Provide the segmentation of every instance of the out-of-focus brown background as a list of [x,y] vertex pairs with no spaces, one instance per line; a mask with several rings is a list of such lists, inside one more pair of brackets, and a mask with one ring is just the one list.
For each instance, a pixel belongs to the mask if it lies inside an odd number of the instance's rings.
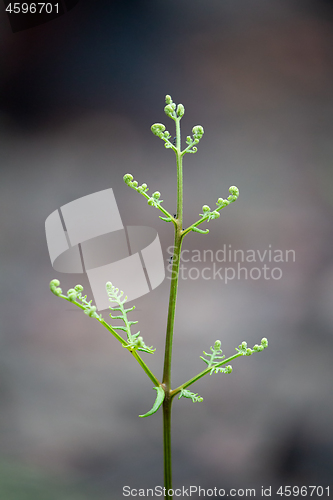
[[[167,247],[172,244],[172,228],[158,218],[158,213],[121,181],[126,171],[162,194],[164,206],[173,212],[176,202],[176,177],[174,157],[150,131],[150,124],[163,121],[171,131],[172,123],[163,113],[165,93],[185,105],[186,113],[182,121],[183,137],[199,122],[206,129],[197,154],[184,157],[185,224],[195,221],[204,203],[213,207],[218,196],[227,197],[230,184],[240,187],[240,200],[223,211],[219,220],[209,223],[210,235],[190,234],[183,248],[216,251],[226,244],[237,250],[295,249],[296,261],[277,264],[284,271],[281,280],[234,280],[226,285],[221,279],[180,281],[174,348],[173,387],[204,369],[199,356],[220,337],[223,350],[229,356],[243,339],[251,346],[265,336],[269,339],[269,350],[233,362],[233,374],[207,376],[192,387],[205,401],[194,406],[190,400],[176,400],[173,409],[174,487],[196,485],[205,488],[256,488],[285,485],[332,485],[333,451],[332,351],[333,347],[333,52],[333,2],[321,0],[171,0],[167,2],[82,0],[71,12],[45,25],[13,34],[3,8],[0,15],[1,41],[1,183],[0,480],[1,500],[77,500],[122,498],[122,487],[145,488],[163,484],[162,459],[161,412],[145,420],[137,417],[152,406],[155,395],[149,380],[125,350],[97,323],[48,292],[49,279],[59,278],[65,291],[83,278],[53,271],[46,246],[44,221],[52,211],[73,200],[112,186],[124,224],[153,226],[159,233],[167,265]],[[158,348],[154,356],[143,355],[157,376],[161,376],[169,285],[168,278],[158,289],[136,301],[136,317],[147,344]]]

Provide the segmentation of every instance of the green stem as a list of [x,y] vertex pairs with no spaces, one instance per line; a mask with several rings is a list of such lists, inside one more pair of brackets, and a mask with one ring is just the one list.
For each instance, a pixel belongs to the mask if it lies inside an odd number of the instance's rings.
[[181,144],[180,121],[180,117],[176,121],[176,144],[177,150],[176,154],[177,164],[177,218],[180,224],[180,227],[182,231],[183,215],[183,178],[182,163]]
[[180,148],[180,119],[176,119],[176,137],[177,151],[176,155],[177,161],[177,216],[175,230],[174,247],[172,271],[170,290],[167,326],[165,349],[164,367],[163,378],[163,382],[166,392],[170,392],[171,380],[171,366],[172,352],[173,336],[175,315],[179,275],[180,257],[182,238],[183,206],[183,183],[182,158]]
[[197,227],[199,225],[203,222],[207,220],[207,217],[202,217],[202,218],[194,223],[183,231],[182,234],[183,237],[192,230],[193,227]]
[[163,439],[164,461],[164,486],[166,489],[166,493],[165,498],[168,500],[172,500],[173,496],[169,495],[168,492],[172,487],[172,471],[171,448],[171,410],[172,400],[167,393],[163,403]]
[[[163,385],[165,392],[165,398],[163,404],[163,434],[164,456],[164,485],[167,491],[172,488],[172,472],[171,449],[171,407],[172,399],[170,398],[171,388],[171,366],[173,338],[175,316],[177,295],[179,274],[180,256],[182,240],[183,208],[183,181],[180,128],[180,118],[176,118],[176,138],[177,180],[177,215],[175,227],[174,250],[173,257],[172,274],[170,288],[169,304],[165,348],[164,368],[163,375]],[[172,497],[167,494],[166,499],[172,500]]]
[[103,326],[110,331],[120,343],[124,346],[128,345],[127,344],[127,342],[113,329],[111,325],[110,325],[103,319],[100,321]]
[[[132,350],[131,352],[133,356],[137,361],[154,384],[154,386],[158,386],[161,385],[159,381],[144,362],[136,350]],[[124,347],[126,347],[127,343],[105,320],[100,321],[117,339],[117,340],[121,342]]]
[[172,352],[173,338],[175,315],[177,295],[178,285],[181,244],[181,238],[179,234],[179,227],[175,231],[174,249],[171,281],[170,288],[169,304],[165,348],[164,368],[163,377],[163,382],[166,392],[170,391],[171,383],[171,366]]
[[144,362],[140,356],[137,352],[136,350],[131,351],[131,352],[134,357],[138,362],[148,376],[152,381],[156,387],[160,386],[161,384],[160,382],[155,376]]

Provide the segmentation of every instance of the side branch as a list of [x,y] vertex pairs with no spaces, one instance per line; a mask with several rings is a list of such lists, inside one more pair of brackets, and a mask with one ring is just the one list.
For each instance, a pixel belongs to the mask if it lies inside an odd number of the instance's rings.
[[130,174],[125,174],[123,178],[125,183],[130,187],[143,195],[147,199],[148,205],[153,206],[159,209],[167,218],[162,218],[163,220],[173,222],[176,227],[176,219],[165,209],[160,204],[164,201],[160,199],[161,193],[158,191],[154,192],[151,197],[146,193],[149,189],[145,183],[139,186],[137,180],[133,180],[133,176]]
[[225,356],[221,356],[222,352],[220,348],[221,343],[218,339],[215,343],[213,348],[211,346],[211,353],[206,353],[204,350],[204,354],[209,357],[209,359],[201,358],[208,366],[207,368],[174,390],[170,391],[170,397],[173,398],[177,394],[207,374],[220,373],[218,372],[227,373],[232,373],[232,368],[229,364],[225,369],[220,367],[241,356],[249,356],[257,352],[261,352],[268,347],[268,342],[266,338],[262,338],[261,345],[255,344],[252,349],[248,347],[246,342],[244,341],[236,348],[237,354],[221,361],[220,360]]
[[[208,367],[197,375],[178,387],[170,392],[170,397],[172,398],[179,393],[184,389],[188,387],[204,376],[211,372],[211,367]],[[242,356],[241,352],[236,354],[224,360],[216,365],[214,366],[221,366],[241,356]]]
[[209,231],[207,228],[204,232],[196,227],[204,222],[208,222],[212,220],[220,217],[220,211],[231,203],[237,200],[239,196],[239,189],[235,186],[231,186],[229,189],[230,195],[227,199],[219,198],[217,202],[216,201],[217,208],[211,211],[210,207],[207,204],[202,207],[203,212],[201,219],[200,219],[187,228],[182,231],[181,236],[183,237],[191,231],[199,232],[206,235]]
[[[55,279],[50,282],[50,290],[57,296],[74,304],[85,312],[89,317],[97,319],[125,348],[129,345],[115,330],[112,326],[107,323],[102,317],[96,313],[96,306],[92,306],[92,301],[87,302],[87,296],[82,296],[83,286],[78,285],[73,289],[68,290],[67,296],[62,293],[62,289],[59,287],[60,281]],[[136,349],[130,350],[130,351],[155,386],[160,386],[161,384],[157,377],[152,372],[139,355]],[[81,303],[77,301],[77,299],[81,301]]]

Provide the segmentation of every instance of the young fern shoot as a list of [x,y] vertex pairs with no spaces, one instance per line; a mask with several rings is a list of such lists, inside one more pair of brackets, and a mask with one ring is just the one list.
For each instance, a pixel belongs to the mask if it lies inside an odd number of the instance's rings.
[[[123,324],[118,326],[109,324],[96,312],[96,307],[82,295],[83,287],[79,285],[72,289],[68,290],[67,295],[63,294],[58,280],[52,280],[50,284],[51,291],[57,296],[69,301],[79,307],[90,317],[96,319],[130,352],[140,365],[153,383],[153,388],[156,392],[156,400],[150,411],[139,417],[147,417],[154,414],[163,404],[163,442],[164,464],[164,479],[167,500],[172,499],[171,424],[171,409],[173,398],[179,393],[178,399],[184,398],[190,399],[194,402],[202,402],[204,398],[186,389],[206,374],[232,373],[232,366],[225,364],[241,356],[249,356],[256,352],[261,352],[269,345],[266,338],[262,339],[260,345],[256,344],[251,350],[245,341],[236,349],[237,353],[226,359],[222,353],[220,340],[216,340],[209,353],[203,352],[204,356],[199,356],[207,366],[204,370],[185,382],[175,389],[171,390],[171,368],[174,326],[178,286],[181,249],[184,237],[192,231],[201,234],[207,234],[210,230],[198,228],[203,223],[207,223],[220,217],[221,210],[237,200],[239,193],[237,186],[232,186],[228,189],[230,194],[226,199],[218,198],[215,209],[211,210],[210,206],[203,204],[200,219],[183,229],[183,157],[188,153],[194,155],[197,151],[197,146],[204,134],[204,130],[201,125],[197,125],[192,128],[192,135],[188,135],[186,139],[186,146],[182,151],[181,142],[180,122],[186,110],[182,104],[175,104],[169,94],[165,99],[166,104],[164,108],[165,114],[175,122],[176,135],[173,140],[170,133],[162,123],[155,123],[151,128],[153,134],[161,139],[164,143],[165,148],[170,149],[175,153],[177,170],[177,213],[173,215],[162,206],[161,193],[156,190],[151,196],[147,194],[149,189],[146,183],[139,184],[130,173],[124,174],[124,182],[147,200],[148,205],[156,208],[164,214],[159,218],[166,222],[172,222],[174,226],[174,251],[170,261],[172,265],[168,314],[166,332],[164,362],[162,383],[151,371],[139,355],[138,351],[153,355],[155,349],[146,345],[139,331],[133,334],[130,329],[138,321],[128,320],[127,314],[133,311],[135,306],[126,309],[124,305],[128,298],[110,282],[106,282],[106,291],[112,304],[110,316],[111,320],[121,320]],[[121,336],[118,331],[126,333],[126,340]]]

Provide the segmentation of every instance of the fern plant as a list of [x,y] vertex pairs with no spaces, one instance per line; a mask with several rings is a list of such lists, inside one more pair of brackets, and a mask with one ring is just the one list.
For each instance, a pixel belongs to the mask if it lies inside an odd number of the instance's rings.
[[[232,185],[229,189],[229,196],[225,199],[219,197],[213,210],[207,205],[203,205],[199,219],[186,228],[183,227],[183,158],[185,154],[193,154],[197,152],[197,146],[204,134],[204,130],[201,125],[193,126],[192,135],[188,135],[186,139],[186,147],[181,150],[181,136],[180,123],[185,111],[183,104],[175,104],[169,94],[165,97],[166,104],[164,110],[167,116],[175,122],[176,135],[175,140],[171,140],[171,134],[162,123],[155,123],[151,128],[153,134],[162,139],[166,148],[175,152],[177,168],[177,213],[173,215],[162,206],[161,193],[156,190],[150,197],[148,185],[144,183],[140,185],[131,174],[124,175],[124,182],[130,187],[142,195],[147,201],[149,205],[156,208],[164,214],[160,217],[163,221],[172,223],[174,227],[174,240],[168,314],[166,332],[164,362],[163,372],[161,381],[155,376],[138,353],[154,354],[155,349],[146,345],[140,332],[132,333],[131,328],[137,321],[130,320],[127,315],[134,310],[136,306],[126,309],[124,305],[127,299],[123,292],[110,282],[106,283],[106,291],[112,304],[110,316],[111,322],[107,322],[103,317],[96,312],[96,307],[82,295],[83,289],[82,285],[77,285],[63,294],[59,281],[55,279],[50,282],[50,289],[55,295],[71,302],[83,310],[85,314],[101,323],[132,355],[140,365],[153,383],[153,387],[156,392],[156,400],[151,410],[139,417],[147,417],[153,414],[162,406],[163,410],[164,485],[167,499],[173,499],[172,478],[171,443],[171,410],[174,397],[191,399],[193,403],[202,402],[203,398],[196,393],[190,392],[187,388],[205,375],[223,373],[228,374],[232,373],[232,367],[228,363],[241,356],[249,356],[256,352],[260,352],[268,346],[268,340],[264,338],[251,349],[244,340],[236,349],[237,353],[227,358],[222,353],[220,340],[216,340],[209,353],[203,352],[204,356],[199,356],[207,366],[204,370],[174,389],[171,388],[171,368],[174,326],[178,286],[181,249],[184,237],[191,231],[202,234],[207,234],[210,230],[198,228],[201,224],[209,222],[220,217],[220,211],[238,199],[239,193],[238,188]],[[113,320],[121,320],[123,324],[115,327]],[[126,335],[125,339],[118,331]]]

